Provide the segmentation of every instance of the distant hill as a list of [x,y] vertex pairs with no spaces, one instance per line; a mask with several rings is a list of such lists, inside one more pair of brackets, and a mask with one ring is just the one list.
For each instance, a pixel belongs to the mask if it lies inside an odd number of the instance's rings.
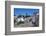
[[31,17],[31,15],[18,15],[18,18],[22,17],[27,18],[27,17]]

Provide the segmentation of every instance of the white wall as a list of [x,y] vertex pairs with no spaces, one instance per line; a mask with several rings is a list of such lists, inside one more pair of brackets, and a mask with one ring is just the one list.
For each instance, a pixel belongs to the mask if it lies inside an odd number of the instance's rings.
[[[0,0],[0,36],[6,36],[4,35],[5,33],[5,2],[4,1],[6,0]],[[13,36],[46,36],[46,29],[45,29],[45,33],[41,33],[37,34],[39,33],[35,34],[30,34],[18,35],[10,35]],[[21,1],[32,2],[42,2],[43,3],[44,1],[45,5],[45,12],[46,10],[46,0],[16,0],[17,1]],[[46,11],[45,13],[45,22],[46,20]],[[46,27],[46,21],[45,23],[45,27]],[[14,0],[14,1],[15,1],[15,0]]]

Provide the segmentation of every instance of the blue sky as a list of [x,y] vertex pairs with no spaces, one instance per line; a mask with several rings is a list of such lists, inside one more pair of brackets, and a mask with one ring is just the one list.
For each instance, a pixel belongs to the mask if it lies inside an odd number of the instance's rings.
[[39,9],[31,9],[19,8],[14,8],[14,16],[17,15],[15,16],[22,15],[26,15],[26,13],[29,15],[31,15],[35,12],[39,12]]

